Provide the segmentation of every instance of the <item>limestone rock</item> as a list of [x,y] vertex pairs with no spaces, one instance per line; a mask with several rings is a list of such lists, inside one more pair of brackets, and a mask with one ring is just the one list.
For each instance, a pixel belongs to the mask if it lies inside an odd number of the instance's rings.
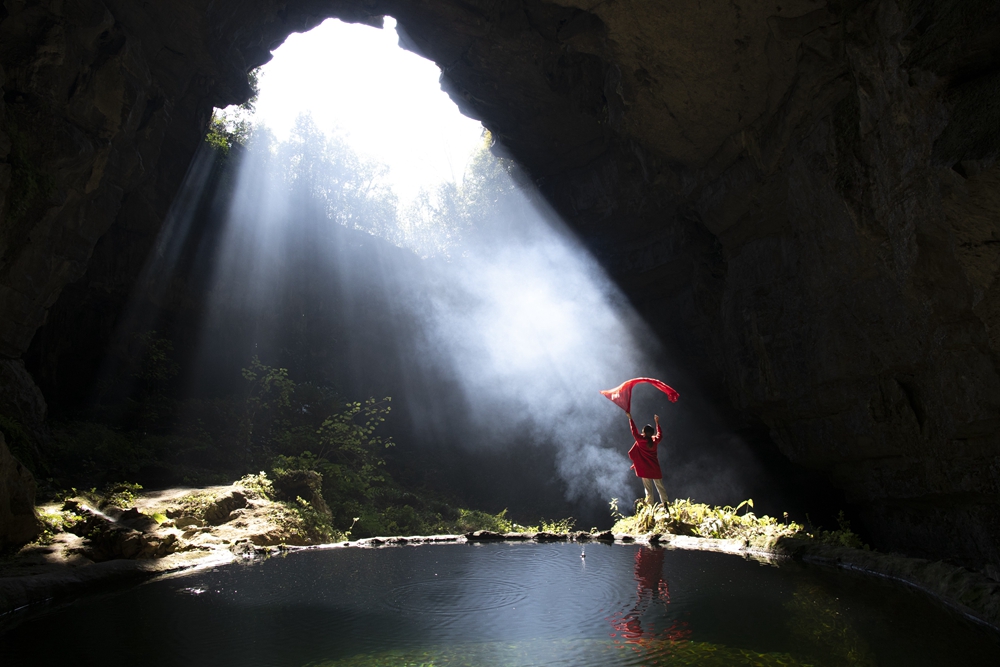
[[182,514],[173,519],[174,526],[178,528],[191,527],[199,527],[205,525],[202,521],[196,517]]
[[535,533],[532,539],[538,542],[545,542],[566,541],[570,538],[567,534],[563,534],[541,531],[536,533]]
[[237,490],[233,490],[218,498],[206,508],[204,516],[206,523],[213,525],[218,525],[226,522],[230,520],[230,516],[233,511],[247,506],[247,498],[243,493]]
[[130,508],[123,513],[116,519],[119,524],[141,532],[146,532],[155,528],[158,524],[153,518],[140,512],[135,508]]
[[517,532],[508,532],[502,535],[506,541],[527,541],[533,538],[531,533]]
[[[78,504],[73,510],[80,520],[67,528],[68,532],[85,538],[84,555],[96,562],[120,559],[144,559],[161,557],[174,552],[178,545],[176,536],[171,534],[163,536],[148,534],[124,524],[111,520]],[[133,522],[142,525],[143,515],[133,508],[121,516],[129,518]]]
[[0,551],[16,548],[33,540],[40,534],[42,527],[35,510],[35,481],[30,472],[10,454],[2,433],[0,433]]

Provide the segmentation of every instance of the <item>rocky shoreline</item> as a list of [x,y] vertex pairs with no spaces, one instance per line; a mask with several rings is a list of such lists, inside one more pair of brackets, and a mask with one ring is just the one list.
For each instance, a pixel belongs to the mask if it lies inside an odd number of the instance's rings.
[[[164,574],[247,561],[295,551],[352,548],[389,548],[409,545],[490,542],[556,542],[641,544],[666,548],[719,552],[771,562],[791,559],[883,577],[920,590],[957,613],[1000,631],[1000,583],[984,575],[955,565],[866,550],[834,546],[796,537],[757,542],[657,533],[634,535],[610,532],[523,532],[501,533],[482,531],[451,535],[375,537],[317,545],[281,506],[238,486],[203,489],[176,489],[140,497],[130,509],[101,512],[74,498],[63,503],[61,510],[79,519],[44,543],[30,545],[0,563],[0,622],[9,615],[45,603],[90,593],[115,585],[126,585]],[[56,506],[42,506],[41,513],[52,512]]]
[[500,534],[487,531],[477,531],[469,534],[422,537],[379,537],[335,544],[298,547],[293,549],[372,548],[447,542],[461,543],[467,542],[522,541],[548,542],[559,541],[641,544],[668,548],[726,553],[766,561],[797,560],[823,566],[834,567],[892,580],[919,590],[954,611],[974,621],[1000,631],[1000,583],[978,572],[946,563],[868,550],[834,546],[805,539],[781,538],[772,542],[756,544],[740,540],[718,539],[662,533],[653,533],[637,536],[607,531],[600,533],[573,532],[566,534],[540,533],[512,533]]

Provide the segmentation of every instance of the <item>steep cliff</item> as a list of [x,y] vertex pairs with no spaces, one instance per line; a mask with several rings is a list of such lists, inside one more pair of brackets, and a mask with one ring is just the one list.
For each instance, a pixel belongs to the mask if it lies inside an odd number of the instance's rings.
[[[879,547],[956,559],[973,566],[1000,565],[1000,285],[1000,169],[994,161],[1000,148],[1000,6],[983,0],[759,1],[728,3],[572,0],[500,2],[445,0],[192,2],[8,2],[0,19],[0,355],[18,360],[67,283],[84,278],[87,289],[123,289],[134,271],[123,269],[118,285],[101,285],[109,269],[85,275],[95,245],[107,264],[141,265],[208,121],[210,109],[248,96],[245,74],[290,32],[307,29],[328,16],[377,24],[384,13],[397,17],[406,45],[441,65],[443,86],[467,113],[481,119],[606,265],[665,341],[726,407],[767,426],[779,450],[795,463],[826,473],[859,507]],[[116,244],[101,250],[99,242],[114,225]]]

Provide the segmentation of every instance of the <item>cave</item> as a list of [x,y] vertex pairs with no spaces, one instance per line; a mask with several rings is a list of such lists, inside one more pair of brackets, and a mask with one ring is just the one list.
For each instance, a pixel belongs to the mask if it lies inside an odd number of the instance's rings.
[[[119,316],[209,125],[213,108],[244,102],[252,93],[247,77],[290,33],[307,31],[329,17],[379,27],[387,15],[397,20],[403,46],[440,66],[442,87],[466,115],[481,120],[495,139],[494,152],[513,158],[620,287],[726,423],[751,435],[762,459],[785,475],[828,487],[832,503],[845,503],[876,549],[944,560],[1000,577],[1000,168],[995,161],[1000,149],[1000,8],[994,2],[945,0],[789,1],[729,3],[554,0],[317,0],[132,3],[119,1],[31,2],[8,0],[0,9],[0,409],[8,442],[13,427],[44,441],[47,405],[60,390],[47,378],[73,373],[72,343],[80,316],[109,325]],[[4,542],[15,543],[32,532],[34,482],[24,466],[3,451],[0,505]]]

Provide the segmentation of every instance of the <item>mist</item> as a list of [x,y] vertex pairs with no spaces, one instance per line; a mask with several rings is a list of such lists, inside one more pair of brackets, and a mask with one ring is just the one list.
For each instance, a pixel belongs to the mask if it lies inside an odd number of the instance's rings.
[[501,447],[519,439],[554,450],[558,473],[570,499],[627,497],[629,463],[622,446],[629,437],[624,415],[597,392],[652,367],[643,350],[655,345],[651,336],[595,262],[531,193],[519,190],[508,195],[517,214],[502,229],[475,236],[456,260],[432,263],[431,309],[420,316],[423,362],[447,368],[458,381],[480,446]]
[[[347,360],[318,381],[340,380],[356,390],[391,393],[406,399],[399,407],[408,422],[403,432],[424,442],[457,444],[471,450],[527,449],[539,462],[554,461],[553,476],[568,501],[603,504],[613,497],[633,497],[636,485],[626,453],[631,443],[624,414],[598,392],[635,375],[651,372],[658,348],[652,335],[605,273],[528,184],[513,163],[491,155],[486,142],[478,148],[465,184],[444,184],[437,192],[425,193],[422,204],[400,212],[391,191],[378,181],[383,169],[352,154],[339,137],[325,135],[304,115],[288,141],[279,143],[262,128],[242,156],[214,263],[206,330],[219,331],[240,316],[252,322],[254,352],[272,349],[280,328],[296,325],[286,317],[268,323],[270,315],[301,299],[336,302],[325,344]],[[662,397],[661,419],[669,430],[672,406]],[[296,275],[309,266],[309,276]]]

